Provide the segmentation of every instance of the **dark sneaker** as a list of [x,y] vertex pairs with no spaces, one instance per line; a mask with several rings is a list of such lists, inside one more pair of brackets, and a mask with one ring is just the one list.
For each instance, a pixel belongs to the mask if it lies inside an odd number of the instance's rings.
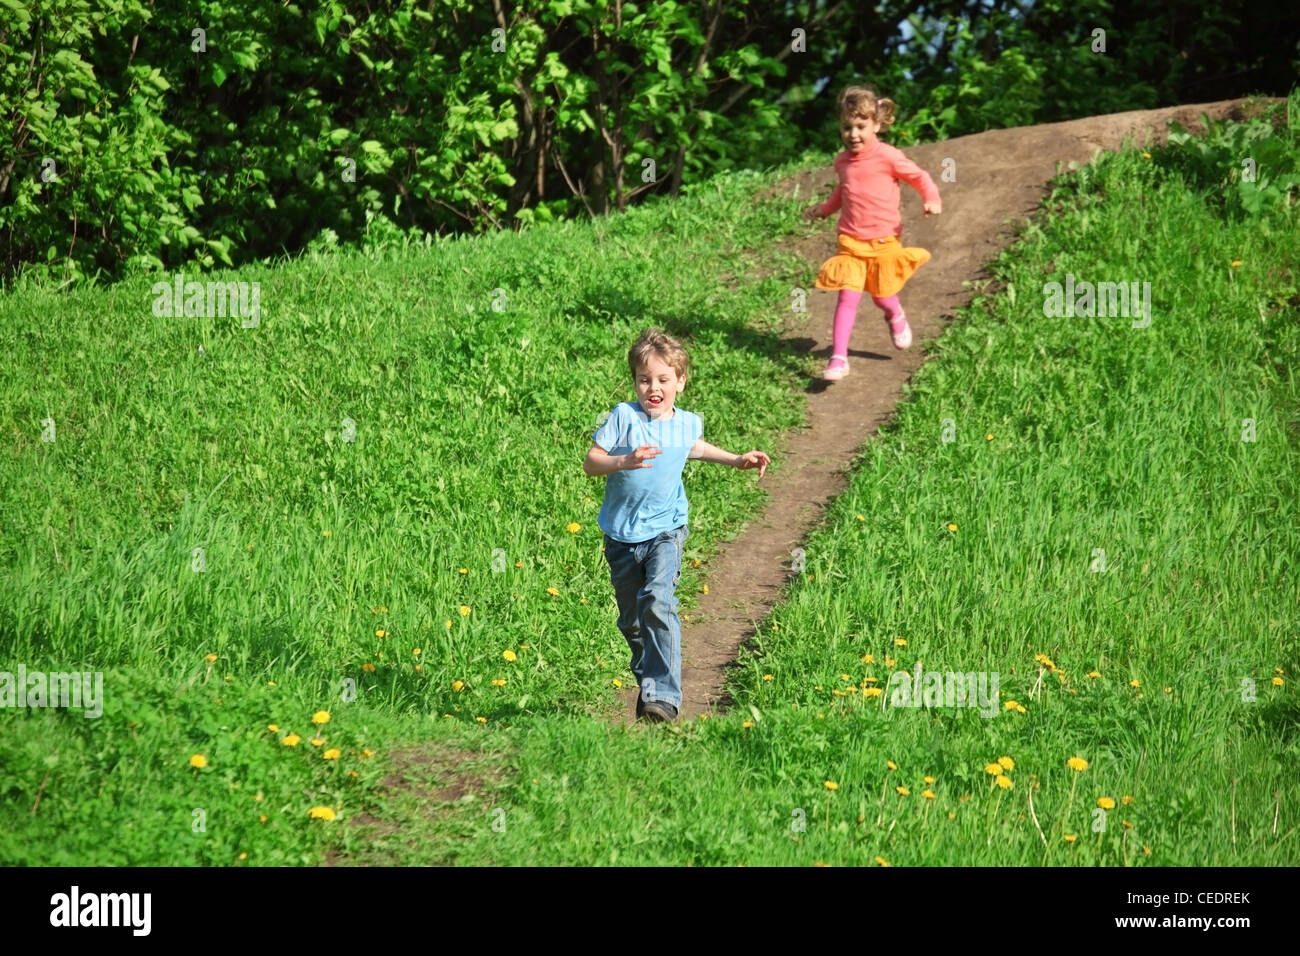
[[655,723],[660,722],[674,722],[678,716],[678,709],[672,705],[662,701],[647,701],[642,706],[642,718],[647,722]]

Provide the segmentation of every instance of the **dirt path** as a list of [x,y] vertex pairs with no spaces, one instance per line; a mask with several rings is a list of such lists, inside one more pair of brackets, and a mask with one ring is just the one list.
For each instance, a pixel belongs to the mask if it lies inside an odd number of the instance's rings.
[[[765,511],[711,562],[707,579],[710,589],[683,623],[683,719],[729,705],[723,691],[727,666],[780,597],[791,572],[791,553],[820,518],[828,501],[846,488],[848,465],[859,448],[892,416],[903,386],[924,359],[924,343],[937,338],[952,319],[951,311],[968,303],[972,295],[961,283],[981,278],[983,266],[1013,239],[1011,223],[1024,220],[1036,209],[1060,163],[1087,163],[1097,149],[1118,149],[1126,135],[1138,142],[1164,143],[1167,119],[1198,130],[1200,115],[1239,118],[1241,100],[1097,116],[1063,123],[985,132],[905,151],[937,181],[945,208],[941,216],[924,218],[916,191],[904,185],[902,212],[905,244],[927,247],[934,257],[909,283],[901,297],[915,336],[911,349],[899,353],[892,346],[885,323],[866,296],[853,332],[850,351],[851,376],[833,385],[809,384],[808,426],[771,454],[781,467],[763,480],[771,499]],[[791,348],[828,358],[835,293],[817,291],[808,296],[809,319],[786,332]],[[807,263],[807,286],[810,290],[819,264],[835,252],[835,217],[822,222],[816,235],[788,243]],[[830,165],[779,184],[773,192],[814,202],[825,198],[835,184]],[[955,182],[941,181],[945,158],[954,160]],[[628,721],[634,720],[635,689],[624,695]]]

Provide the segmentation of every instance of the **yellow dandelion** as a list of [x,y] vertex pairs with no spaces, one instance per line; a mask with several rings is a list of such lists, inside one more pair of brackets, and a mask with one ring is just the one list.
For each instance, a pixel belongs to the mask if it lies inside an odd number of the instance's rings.
[[900,785],[895,788],[897,793],[901,796],[906,796],[910,795],[910,789],[905,786]]
[[341,755],[340,749],[336,748],[329,748],[322,755],[323,759],[328,760],[333,760],[338,759]]
[[931,789],[927,788],[922,791],[921,796],[926,799],[931,800],[936,799],[935,793]]
[[588,598],[584,596],[579,598],[579,603],[583,605],[588,604]]
[[996,762],[990,762],[984,766],[984,772],[990,775],[996,776],[1002,773],[1002,765]]
[[929,785],[933,785],[936,781],[935,777],[927,775],[923,778],[923,782]]
[[832,791],[836,791],[838,788],[838,784],[831,780],[824,781],[824,785],[828,790]]
[[1236,268],[1242,266],[1242,260],[1233,260],[1231,263],[1231,267]]
[[878,678],[872,676],[868,676],[863,679],[862,684],[873,684],[878,683]]
[[363,759],[368,759],[374,756],[374,752],[370,748],[365,748],[360,752],[359,756]]
[[1090,679],[1097,679],[1101,677],[1100,671],[1092,670],[1085,675]]
[[491,681],[492,686],[501,687],[506,686],[507,682],[506,679],[498,678]]
[[421,648],[413,648],[412,652],[413,656],[419,657],[422,652]]
[[1097,802],[1097,806],[1105,810],[1113,810],[1116,806],[1116,801],[1112,798],[1108,796],[1103,796],[1098,798]]
[[521,559],[515,562],[515,567],[521,569],[525,566]]
[[293,732],[283,737],[281,742],[285,746],[291,746],[289,747],[297,746],[301,741],[301,737]]
[[1008,756],[1000,756],[997,762],[1005,771],[1012,771],[1015,767],[1014,761]]
[[375,633],[375,637],[381,638],[385,637],[388,633],[383,629],[377,629]]
[[891,657],[887,657],[884,662],[887,667],[891,669],[895,668],[896,664],[896,660]]
[[359,779],[359,773],[355,770],[350,770],[347,775],[349,778],[354,780]]
[[986,433],[985,437],[987,442],[988,441],[990,442],[995,439],[993,433]]
[[559,591],[554,586],[546,588],[546,593],[551,596],[559,596]]
[[814,867],[830,868],[832,864],[822,861],[815,861],[812,865]]
[[1152,854],[1151,847],[1144,845],[1143,850],[1144,855],[1149,856]]
[[875,662],[874,654],[868,653],[861,656],[861,662],[870,664]]
[[1063,840],[1068,843],[1073,844],[1077,840],[1077,836],[1074,834],[1063,834]]
[[1126,806],[1130,805],[1134,802],[1134,798],[1130,795],[1124,795],[1121,799],[1122,804]]
[[259,816],[259,823],[265,823],[268,819],[267,815],[264,814]]
[[323,738],[315,737],[310,740],[311,745],[318,748],[324,745],[325,742]]
[[1141,682],[1136,679],[1130,681],[1130,686],[1136,689],[1141,687]]
[[368,661],[363,663],[362,668],[364,673],[374,673],[376,669],[373,663]]
[[762,680],[765,682],[769,682],[773,681],[774,677],[771,673],[763,674]]
[[998,787],[1005,790],[1010,789],[1014,786],[1013,780],[1004,774],[1000,774],[995,777],[995,781]]
[[322,532],[322,536],[327,538],[332,536],[332,531],[328,529],[324,529]]
[[214,653],[210,653],[204,656],[204,660],[209,663],[212,663],[218,660],[218,655]]
[[444,620],[445,629],[451,629],[452,625],[452,622],[450,618]]
[[1151,158],[1151,154],[1147,152],[1144,152],[1141,154],[1144,159],[1149,159]]
[[754,722],[751,720],[747,720],[742,723],[742,727],[745,729],[749,729],[754,726]]
[[1027,709],[1023,705],[1017,704],[1016,709],[1018,713],[1023,714],[1027,713]]
[[700,589],[700,593],[705,595],[709,594],[709,588],[707,584],[703,584]]
[[513,662],[517,659],[517,655],[515,651],[511,649],[507,649],[502,652],[502,657],[508,662]]
[[856,514],[855,516],[857,521],[861,522],[865,522],[865,517],[861,514]]
[[895,646],[904,647],[902,646],[907,646],[907,640],[903,638],[896,638],[893,642]]
[[278,683],[273,680],[268,680],[267,682],[267,686],[270,687],[274,687],[279,686],[276,684]]
[[896,763],[891,760],[887,760],[886,763],[887,769],[890,771],[897,771],[898,767]]
[[279,725],[272,723],[267,725],[267,730],[274,733],[279,731]]
[[947,819],[952,820],[956,819],[956,813],[950,810],[947,815]]
[[422,673],[422,665],[418,664],[414,665],[414,670],[418,673]]
[[574,534],[581,530],[581,524],[577,522],[571,522],[566,525],[565,529],[569,534]]
[[320,819],[328,821],[334,820],[336,816],[334,809],[328,806],[318,806],[310,809],[309,814],[311,819]]
[[208,765],[208,760],[203,754],[194,754],[189,759],[189,765],[196,768],[202,769]]
[[1271,683],[1275,686],[1283,686],[1285,682],[1283,678],[1279,676],[1273,676],[1271,679]]
[[950,522],[947,526],[947,531],[954,532],[958,530],[958,527],[956,523],[952,523]]
[[329,722],[331,718],[329,712],[322,710],[313,714],[311,720],[314,725],[322,725]]
[[622,688],[622,683],[619,679],[615,678],[616,679],[612,679],[612,685],[616,688]]
[[458,609],[460,614],[462,617],[470,615],[471,611],[470,607],[465,605],[461,605]]
[[452,682],[452,688],[454,692],[460,692],[464,689],[465,685],[463,681],[459,679],[457,679]]
[[1134,824],[1130,821],[1126,820],[1122,820],[1121,822],[1124,829],[1129,830],[1134,829]]
[[877,697],[883,695],[883,689],[878,687],[867,687],[862,692],[864,697]]
[[874,861],[881,867],[889,867],[890,865],[886,859],[881,856],[875,856]]
[[1284,675],[1285,671],[1280,667],[1275,667],[1274,672],[1277,675]]
[[1164,689],[1164,693],[1169,694],[1171,694],[1173,689],[1171,686],[1166,686]]
[[485,716],[477,716],[475,720],[481,724],[486,724],[487,720]]
[[1088,761],[1080,757],[1073,756],[1066,761],[1069,768],[1079,772],[1086,770],[1089,766]]

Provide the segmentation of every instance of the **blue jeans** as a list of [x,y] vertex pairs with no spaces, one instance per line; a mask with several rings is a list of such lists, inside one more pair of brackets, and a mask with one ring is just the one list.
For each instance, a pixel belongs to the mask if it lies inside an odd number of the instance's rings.
[[619,610],[617,625],[631,649],[631,669],[639,685],[643,702],[660,701],[681,709],[681,641],[675,589],[678,583],[687,529],[684,525],[643,542],[627,544],[605,536],[605,553]]

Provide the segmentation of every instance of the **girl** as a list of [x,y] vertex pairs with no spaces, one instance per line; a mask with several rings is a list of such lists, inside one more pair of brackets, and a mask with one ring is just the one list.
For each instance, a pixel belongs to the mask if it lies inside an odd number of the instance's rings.
[[899,150],[878,140],[876,135],[894,123],[895,103],[864,87],[849,86],[839,96],[842,140],[846,148],[834,161],[840,183],[827,202],[810,207],[804,214],[806,219],[823,218],[840,209],[838,253],[823,264],[815,283],[816,288],[840,291],[834,320],[832,356],[821,377],[832,382],[849,375],[848,344],[862,291],[870,292],[873,302],[884,311],[895,347],[903,350],[911,344],[911,332],[897,294],[913,272],[931,258],[926,249],[900,246],[899,181],[905,181],[921,194],[926,216],[941,213],[941,200],[933,179]]

